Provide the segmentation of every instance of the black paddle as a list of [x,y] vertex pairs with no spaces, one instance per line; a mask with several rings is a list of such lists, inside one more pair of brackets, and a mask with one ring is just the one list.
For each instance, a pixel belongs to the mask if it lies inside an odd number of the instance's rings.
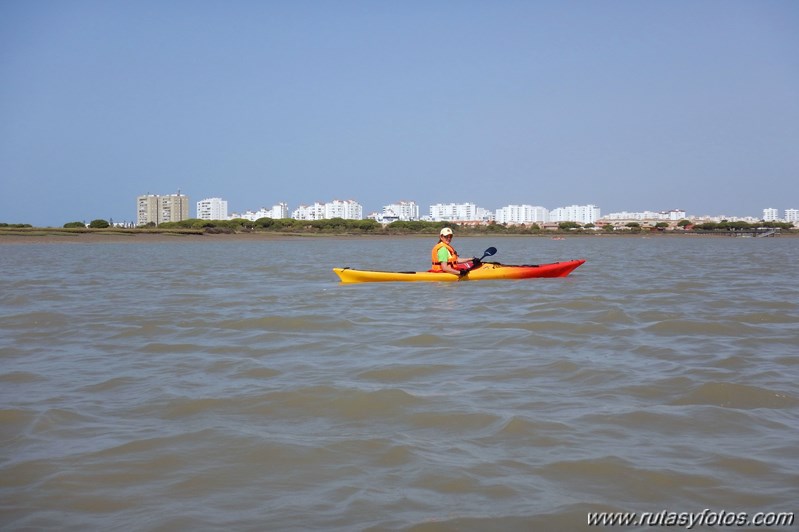
[[490,247],[485,250],[483,256],[478,259],[478,262],[482,262],[480,261],[487,256],[492,256],[496,254],[498,249],[494,247]]

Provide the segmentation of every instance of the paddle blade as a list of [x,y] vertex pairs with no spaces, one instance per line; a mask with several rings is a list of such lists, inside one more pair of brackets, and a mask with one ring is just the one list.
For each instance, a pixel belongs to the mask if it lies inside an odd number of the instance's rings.
[[497,251],[498,250],[494,247],[488,247],[490,248],[486,249],[482,257],[479,258],[478,261],[482,261],[486,256],[493,256]]

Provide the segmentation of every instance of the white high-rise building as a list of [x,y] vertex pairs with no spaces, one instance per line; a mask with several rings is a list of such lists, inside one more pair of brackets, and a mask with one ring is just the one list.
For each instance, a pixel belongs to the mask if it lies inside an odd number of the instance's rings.
[[778,221],[779,219],[778,209],[774,208],[767,208],[763,210],[763,221],[767,222],[774,221]]
[[197,202],[197,218],[204,220],[226,220],[228,217],[228,205],[227,201],[214,197],[216,198],[208,198]]
[[799,223],[799,209],[786,209],[785,214],[784,221],[796,224]]
[[456,222],[473,221],[479,219],[477,206],[473,203],[462,203],[460,204],[451,203],[447,204],[439,204],[431,205],[429,211],[431,221]]
[[287,203],[283,202],[273,205],[270,213],[271,215],[270,217],[274,219],[282,219],[289,218],[289,212]]
[[591,204],[583,206],[575,205],[553,209],[549,214],[549,222],[565,222],[569,221],[583,224],[594,223],[600,219],[600,209],[594,205]]
[[549,211],[543,207],[527,205],[509,205],[496,210],[495,218],[497,223],[516,225],[514,224],[544,223],[549,221]]

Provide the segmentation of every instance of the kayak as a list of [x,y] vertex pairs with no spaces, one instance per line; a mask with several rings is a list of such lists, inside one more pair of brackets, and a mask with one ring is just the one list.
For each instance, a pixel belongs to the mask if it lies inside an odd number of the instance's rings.
[[348,268],[334,268],[333,272],[337,274],[342,283],[381,282],[443,282],[493,280],[514,280],[532,278],[550,278],[565,277],[586,261],[584,259],[538,265],[507,265],[491,262],[482,263],[478,268],[471,269],[465,277],[443,272],[396,272],[359,270]]

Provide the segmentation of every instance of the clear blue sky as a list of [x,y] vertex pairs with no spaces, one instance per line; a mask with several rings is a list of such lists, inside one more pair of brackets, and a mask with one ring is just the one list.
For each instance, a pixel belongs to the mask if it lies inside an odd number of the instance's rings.
[[430,203],[471,201],[491,210],[513,203],[552,207],[594,203],[604,212],[682,208],[690,214],[762,215],[762,208],[799,208],[799,0],[545,1],[523,0],[297,1],[3,0],[0,4],[0,222],[60,226],[67,221],[96,219],[134,220],[136,195],[183,191],[193,201],[216,196],[227,199],[231,210],[257,209],[285,201],[292,210],[302,203],[354,198],[369,212],[403,199],[416,201],[425,213]]

